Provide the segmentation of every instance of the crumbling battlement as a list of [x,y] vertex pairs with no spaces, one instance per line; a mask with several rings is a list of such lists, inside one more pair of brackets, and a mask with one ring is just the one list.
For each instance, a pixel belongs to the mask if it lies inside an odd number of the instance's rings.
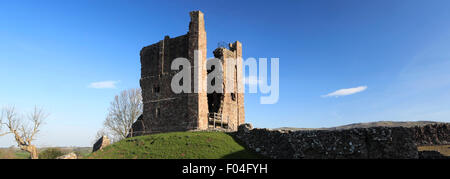
[[240,126],[238,131],[234,135],[250,148],[263,155],[271,158],[298,159],[356,159],[367,158],[371,159],[378,158],[419,158],[419,154],[417,149],[417,145],[424,144],[432,145],[450,144],[449,131],[450,123],[443,124],[431,124],[423,126],[411,127],[383,127],[357,128],[341,130],[328,130],[294,131],[282,130],[254,129],[248,124]]

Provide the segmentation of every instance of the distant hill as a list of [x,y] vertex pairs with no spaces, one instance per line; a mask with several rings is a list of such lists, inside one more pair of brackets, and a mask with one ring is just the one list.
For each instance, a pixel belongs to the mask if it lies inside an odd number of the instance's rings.
[[429,124],[440,123],[440,122],[427,121],[407,122],[387,121],[379,121],[379,122],[359,123],[357,123],[346,125],[336,127],[324,128],[301,128],[287,127],[277,128],[273,130],[295,130],[293,131],[300,130],[339,130],[357,128],[381,127],[379,126],[387,127],[407,127],[420,126]]
[[88,159],[256,159],[261,157],[249,151],[243,146],[234,140],[232,136],[222,132],[172,132],[170,133],[153,134],[151,135],[134,137],[125,139],[106,147],[101,151],[94,152],[86,157]]

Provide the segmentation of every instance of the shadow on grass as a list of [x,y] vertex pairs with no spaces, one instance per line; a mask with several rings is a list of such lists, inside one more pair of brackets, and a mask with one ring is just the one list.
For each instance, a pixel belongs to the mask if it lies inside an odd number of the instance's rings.
[[245,148],[245,150],[243,150],[229,154],[221,158],[224,159],[269,159],[269,158],[257,153],[251,149],[248,148],[243,142],[236,138],[234,134],[232,133],[225,133],[228,135],[232,137],[234,141]]

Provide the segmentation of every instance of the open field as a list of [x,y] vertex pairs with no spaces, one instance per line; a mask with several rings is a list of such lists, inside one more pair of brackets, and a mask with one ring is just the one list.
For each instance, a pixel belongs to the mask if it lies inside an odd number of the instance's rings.
[[[30,154],[15,147],[14,148],[10,147],[11,148],[0,148],[0,159],[28,159],[30,156]],[[91,153],[92,149],[91,147],[47,147],[45,148],[40,148],[38,149],[39,153],[41,153],[46,150],[52,148],[59,149],[62,153],[66,154],[72,152],[74,152],[81,157],[83,157],[87,156]]]

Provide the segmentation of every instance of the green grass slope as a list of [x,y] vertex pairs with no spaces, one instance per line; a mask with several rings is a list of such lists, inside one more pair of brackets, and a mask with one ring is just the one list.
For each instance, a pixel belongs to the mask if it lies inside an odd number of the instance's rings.
[[255,159],[260,158],[260,156],[247,150],[229,135],[222,132],[174,132],[170,133],[166,133],[128,138],[108,146],[102,150],[91,154],[84,158],[91,159]]

